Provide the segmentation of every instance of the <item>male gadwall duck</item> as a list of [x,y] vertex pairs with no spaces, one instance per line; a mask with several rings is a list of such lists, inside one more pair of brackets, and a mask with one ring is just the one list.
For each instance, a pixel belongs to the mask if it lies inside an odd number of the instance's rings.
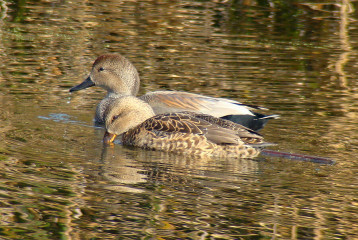
[[273,144],[265,143],[262,136],[250,129],[230,121],[214,117],[210,115],[193,113],[194,112],[182,112],[162,114],[156,115],[150,105],[142,100],[132,96],[123,96],[112,101],[104,112],[106,132],[104,138],[104,142],[108,144],[112,143],[118,134],[122,136],[121,141],[123,145],[135,146],[146,149],[158,150],[183,154],[187,154],[205,157],[220,157],[251,158],[257,156],[260,152],[260,148]]
[[[271,115],[267,116],[250,111],[253,109],[265,109],[260,107],[250,105],[246,105],[239,102],[227,99],[210,97],[186,92],[174,91],[154,91],[138,97],[147,102],[153,109],[156,115],[157,114],[186,111],[208,114],[217,117],[221,117],[243,125],[254,130],[258,130],[262,128],[270,118],[278,118],[278,115]],[[109,54],[103,55],[97,58],[94,63],[89,77],[80,84],[70,89],[70,93],[93,86],[98,86],[107,90],[107,95],[98,105],[96,111],[95,120],[96,124],[104,124],[104,112],[110,102],[116,98],[128,95],[136,96],[139,90],[140,80],[138,72],[132,63],[124,57],[120,55]]]

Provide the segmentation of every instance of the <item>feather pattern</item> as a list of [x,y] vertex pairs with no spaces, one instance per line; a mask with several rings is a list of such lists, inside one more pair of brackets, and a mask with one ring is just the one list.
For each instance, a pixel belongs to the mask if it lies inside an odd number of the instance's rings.
[[154,113],[146,102],[132,96],[125,96],[110,104],[106,113],[106,129],[109,134],[122,135],[122,144],[127,145],[136,146],[141,148],[186,154],[191,154],[203,156],[233,157],[238,158],[256,157],[260,151],[260,147],[268,145],[263,141],[263,137],[259,134],[238,124],[233,123],[227,120],[222,120],[209,115],[187,112],[173,113],[154,115]]

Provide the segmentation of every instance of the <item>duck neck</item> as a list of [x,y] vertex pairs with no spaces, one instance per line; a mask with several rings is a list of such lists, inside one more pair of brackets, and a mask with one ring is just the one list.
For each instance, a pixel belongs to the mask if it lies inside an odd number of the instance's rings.
[[136,72],[136,75],[134,77],[135,81],[131,90],[131,94],[134,96],[136,96],[138,94],[140,85],[140,78],[138,72]]
[[140,81],[138,74],[137,76],[133,76],[133,78],[131,79],[127,79],[123,78],[122,77],[120,82],[112,82],[108,84],[100,86],[102,87],[106,90],[108,95],[114,95],[129,96],[127,95],[135,96],[138,94]]
[[126,96],[130,96],[128,95],[133,96],[127,92],[120,92],[108,91],[107,94],[106,98],[120,98]]
[[135,96],[138,94],[140,85],[140,79],[139,75],[137,71],[133,65],[129,65],[129,66],[118,73],[118,78],[122,80],[119,82],[112,82],[110,87],[109,85],[107,89],[108,93],[113,92],[122,95],[128,95]]

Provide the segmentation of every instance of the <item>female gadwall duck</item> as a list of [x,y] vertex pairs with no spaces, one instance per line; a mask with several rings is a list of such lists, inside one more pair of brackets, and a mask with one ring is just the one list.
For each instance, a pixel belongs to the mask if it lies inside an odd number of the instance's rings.
[[[186,111],[208,114],[230,120],[255,130],[261,129],[269,119],[276,118],[279,115],[271,115],[267,116],[250,111],[253,109],[264,109],[264,108],[243,104],[239,102],[222,98],[215,98],[191,93],[175,91],[155,91],[144,95],[139,98],[147,102],[153,109],[156,115],[157,114]],[[104,124],[104,112],[110,102],[116,98],[128,95],[136,96],[139,90],[140,80],[138,72],[131,62],[121,55],[111,55],[103,55],[97,58],[92,66],[92,70],[88,78],[80,84],[70,89],[70,92],[76,91],[93,86],[98,86],[107,90],[107,95],[98,105],[96,111],[95,120],[97,124]]]
[[271,145],[263,141],[263,137],[257,133],[241,125],[226,120],[203,114],[198,114],[191,112],[183,112],[162,114],[156,115],[150,105],[142,100],[132,96],[125,96],[117,98],[109,104],[104,114],[106,131],[104,138],[104,142],[109,144],[112,143],[117,135],[122,135],[121,144],[140,147],[146,149],[158,150],[183,154],[188,154],[206,157],[222,157],[251,158],[257,156],[260,152],[260,148]]

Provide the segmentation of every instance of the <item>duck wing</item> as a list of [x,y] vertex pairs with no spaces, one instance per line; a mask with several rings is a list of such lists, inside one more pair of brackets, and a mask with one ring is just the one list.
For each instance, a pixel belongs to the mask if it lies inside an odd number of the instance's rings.
[[164,113],[173,112],[189,111],[207,114],[210,114],[216,117],[220,117],[228,115],[247,115],[254,116],[254,113],[251,112],[252,109],[266,109],[257,106],[249,105],[244,104],[233,100],[222,98],[217,98],[191,93],[176,91],[156,91],[145,94],[139,98],[149,103],[153,109],[156,114],[160,114]]
[[165,132],[166,134],[175,133],[185,133],[205,136],[208,140],[214,143],[219,144],[237,144],[241,141],[239,136],[236,131],[231,129],[222,127],[214,123],[211,123],[203,119],[195,117],[196,116],[186,113],[170,113],[168,114],[162,114],[158,115],[146,120],[139,128],[143,128],[151,132]]
[[244,126],[225,119],[213,117],[213,116],[205,114],[197,113],[186,112],[186,114],[188,114],[196,118],[202,119],[212,124],[214,124],[220,126],[220,127],[225,129],[229,129],[237,133],[235,134],[240,137],[245,143],[250,144],[259,144],[263,143],[263,139],[262,135],[251,129]]

